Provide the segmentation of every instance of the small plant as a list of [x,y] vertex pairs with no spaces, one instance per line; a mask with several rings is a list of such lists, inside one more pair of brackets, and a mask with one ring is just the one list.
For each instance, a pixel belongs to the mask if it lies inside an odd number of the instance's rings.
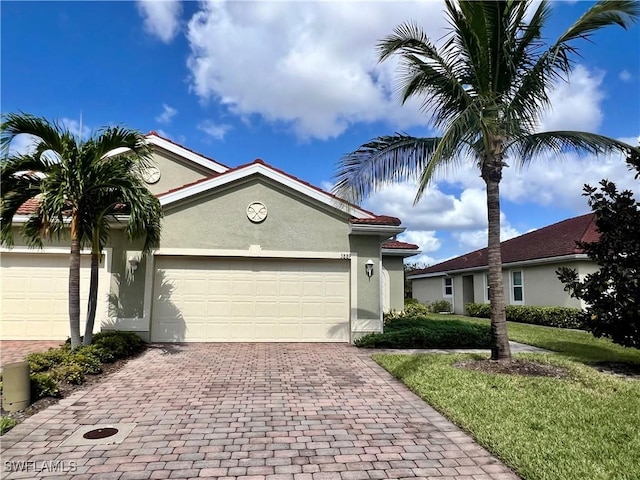
[[11,429],[16,425],[16,421],[12,418],[7,416],[3,416],[1,417],[0,418],[0,435],[3,435]]
[[46,371],[64,362],[68,352],[61,348],[51,348],[45,352],[38,352],[27,355],[26,359],[29,363],[30,371],[33,373],[37,373]]
[[134,333],[130,332],[114,331],[106,331],[95,334],[93,340],[93,346],[99,351],[98,355],[104,355],[105,351],[110,353],[105,356],[112,355],[114,360],[128,357],[140,351],[144,348],[144,341]]
[[34,373],[30,375],[31,387],[31,400],[33,401],[47,397],[60,397],[60,392],[58,383],[50,373]]
[[63,364],[51,370],[51,375],[54,380],[61,381],[76,385],[79,385],[85,382],[85,377],[82,366],[75,363],[70,363],[66,364]]
[[430,306],[430,310],[434,313],[444,313],[442,312],[450,313],[452,310],[452,306],[450,302],[446,300],[438,300],[433,302]]

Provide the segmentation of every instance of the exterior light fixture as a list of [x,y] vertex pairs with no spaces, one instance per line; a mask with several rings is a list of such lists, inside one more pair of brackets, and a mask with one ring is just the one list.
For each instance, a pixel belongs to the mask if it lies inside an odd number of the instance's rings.
[[139,260],[137,257],[133,256],[132,256],[128,258],[128,263],[131,270],[132,271],[136,271],[139,265]]
[[373,276],[374,272],[374,263],[372,259],[369,259],[365,264],[365,272],[368,278],[370,278]]

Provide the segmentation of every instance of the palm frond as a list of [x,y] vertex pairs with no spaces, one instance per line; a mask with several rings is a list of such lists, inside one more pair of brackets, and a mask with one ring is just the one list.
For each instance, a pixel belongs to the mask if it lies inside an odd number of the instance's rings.
[[417,173],[422,171],[439,142],[439,138],[419,138],[397,133],[395,135],[378,137],[363,145],[356,150],[342,157],[338,164],[337,171],[334,176],[335,184],[333,191],[337,196],[356,204],[383,186],[393,182],[416,179]]
[[548,153],[561,157],[569,153],[603,155],[619,152],[626,155],[632,153],[640,155],[640,147],[635,147],[615,139],[597,134],[573,131],[550,131],[529,135],[519,138],[513,139],[507,147],[511,156],[517,158],[522,165],[527,165],[541,154]]
[[595,4],[588,10],[570,27],[561,35],[555,45],[561,45],[580,38],[587,39],[598,30],[608,26],[617,25],[626,29],[638,20],[640,13],[640,3],[634,0],[601,0]]

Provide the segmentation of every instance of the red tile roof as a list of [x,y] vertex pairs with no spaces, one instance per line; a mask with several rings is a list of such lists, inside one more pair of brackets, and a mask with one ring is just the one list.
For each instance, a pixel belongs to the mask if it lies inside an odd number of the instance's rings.
[[34,197],[29,199],[18,208],[16,214],[21,215],[29,215],[36,212],[36,211],[40,203],[38,197]]
[[354,224],[361,224],[382,225],[399,226],[401,223],[400,219],[394,217],[382,215],[377,215],[372,218],[353,218],[349,221]]
[[390,241],[384,242],[382,244],[382,248],[389,249],[393,249],[414,250],[418,250],[420,246],[413,244],[394,240]]
[[[562,221],[505,241],[501,243],[502,259],[503,264],[579,254],[583,251],[576,246],[576,241],[592,242],[597,240],[599,236],[595,223],[595,214],[591,213]],[[487,249],[484,248],[411,273],[417,275],[460,270],[488,266]]]

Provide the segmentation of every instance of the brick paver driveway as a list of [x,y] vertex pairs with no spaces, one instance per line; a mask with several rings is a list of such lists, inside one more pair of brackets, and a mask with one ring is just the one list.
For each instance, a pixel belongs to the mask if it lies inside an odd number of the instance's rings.
[[[398,478],[424,478],[466,480],[518,479],[513,473],[374,363],[368,355],[346,344],[194,344],[156,346],[96,387],[79,392],[30,418],[2,438],[2,478],[71,478],[75,480],[192,478],[213,477],[231,480],[343,480]],[[137,424],[120,445],[60,446],[80,425],[100,425],[118,423]]]

